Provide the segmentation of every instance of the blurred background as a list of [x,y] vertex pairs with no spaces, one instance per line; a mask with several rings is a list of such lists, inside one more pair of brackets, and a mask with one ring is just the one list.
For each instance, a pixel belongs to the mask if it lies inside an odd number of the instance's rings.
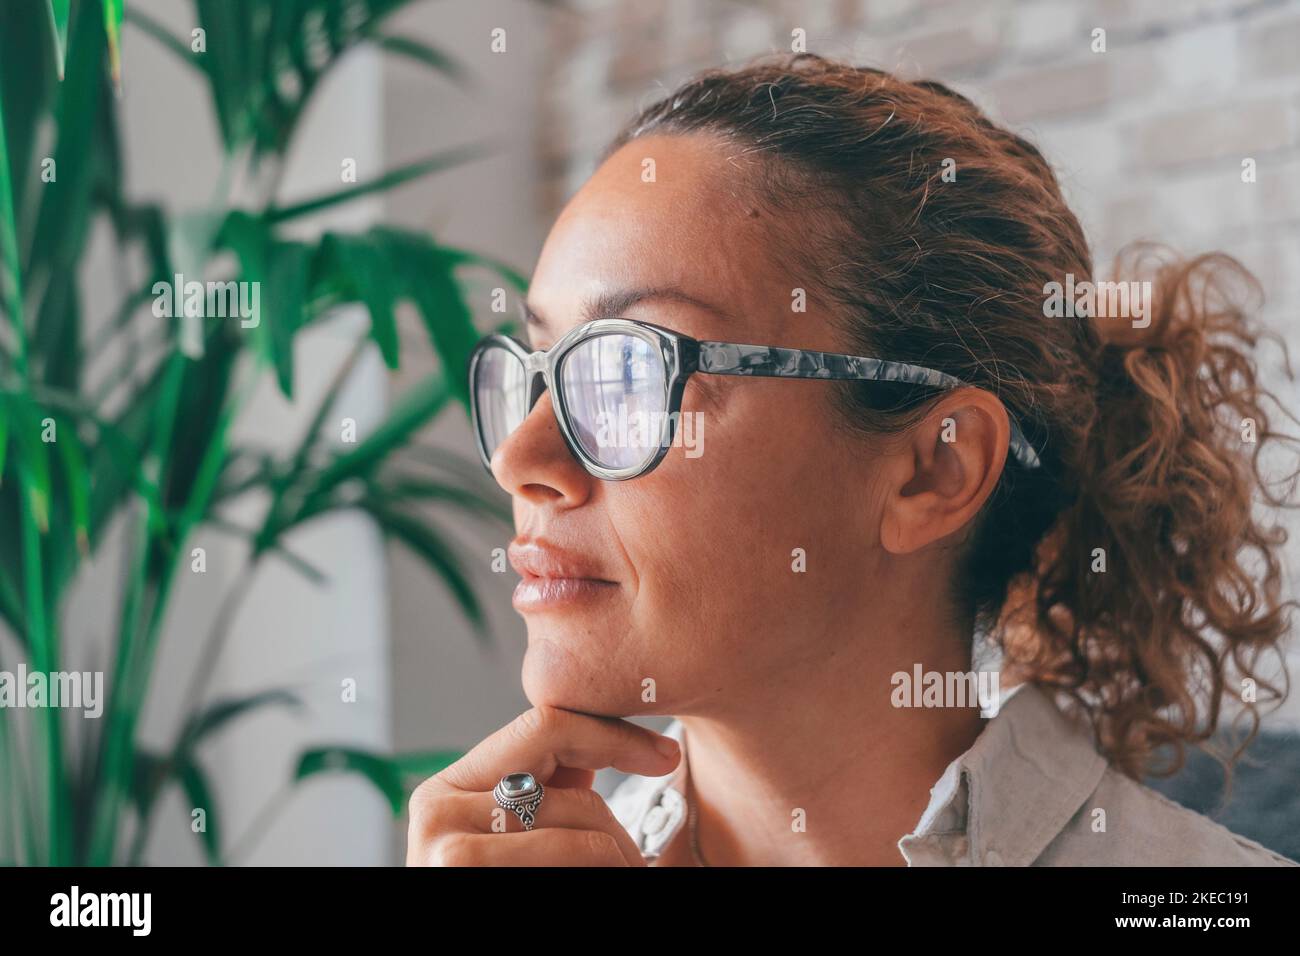
[[[31,0],[0,0],[0,72],[27,322],[54,330],[33,336],[28,374],[14,376],[16,341],[4,338],[7,381],[35,382],[25,399],[6,384],[12,421],[66,391],[96,398],[99,416],[120,423],[128,441],[114,445],[68,409],[68,431],[85,439],[90,548],[55,547],[61,501],[75,543],[77,469],[52,454],[50,539],[29,553],[17,496],[40,486],[38,466],[10,452],[0,533],[14,586],[0,634],[0,669],[41,650],[15,626],[27,604],[25,554],[41,553],[53,625],[42,639],[65,668],[131,674],[139,719],[65,717],[56,731],[28,713],[7,715],[0,859],[155,863],[390,864],[405,858],[404,788],[528,708],[518,681],[525,629],[509,605],[515,575],[493,571],[493,552],[510,541],[501,498],[478,477],[467,418],[453,394],[430,400],[466,348],[470,317],[480,333],[508,321],[554,217],[593,169],[594,157],[629,116],[695,71],[789,48],[799,30],[810,51],[947,82],[1043,148],[1090,236],[1099,268],[1128,240],[1156,238],[1189,253],[1219,248],[1239,257],[1265,285],[1265,319],[1300,351],[1300,3],[1295,0],[988,0],[734,0],[416,0],[400,3],[127,0],[120,30],[120,96],[111,91],[113,0],[72,0],[63,97],[80,70],[90,104],[115,111],[121,163],[117,206],[98,186],[71,207],[49,201],[107,139],[66,137],[53,48],[32,45]],[[172,468],[152,487],[143,466],[154,439],[173,444],[194,429],[168,419],[150,384],[177,344],[130,290],[184,260],[215,274],[262,275],[274,306],[290,301],[305,319],[282,335],[264,298],[265,329],[232,343],[206,342],[205,357],[232,350],[209,420],[235,395],[228,435],[208,421],[191,466]],[[220,515],[222,530],[196,521],[150,638],[148,606],[134,620],[126,582],[153,575],[175,533],[151,523],[149,487],[159,488],[164,510]],[[311,44],[285,41],[282,65],[273,51],[284,8],[318,13],[330,69],[321,71]],[[1300,697],[1269,721],[1268,764],[1300,766],[1291,732],[1300,729]],[[1206,810],[1214,782],[1197,762],[1169,792]],[[230,453],[211,496],[195,478],[212,444]],[[429,302],[414,278],[441,263],[456,288]],[[1296,770],[1266,797],[1277,820],[1292,820]],[[1297,398],[1276,351],[1262,353],[1265,376],[1283,397]],[[85,354],[71,372],[56,357],[75,328]],[[42,767],[53,734],[68,776],[59,784]],[[375,289],[375,254],[409,262]],[[1290,597],[1297,594],[1300,528],[1292,514]],[[110,505],[96,482],[131,458]],[[83,229],[84,241],[60,259],[53,233]],[[146,399],[150,425],[131,432],[128,410]],[[94,740],[111,725],[133,761]],[[1258,811],[1219,817],[1248,836]],[[123,629],[131,631],[139,658],[117,660]],[[40,181],[44,157],[59,158],[59,180]],[[246,51],[268,49],[269,81]],[[195,808],[207,808],[208,831],[192,833]],[[95,373],[95,364],[128,369],[120,381]],[[27,118],[20,103],[47,104],[48,116]],[[206,571],[194,573],[190,548],[204,547]],[[76,306],[56,298],[59,286],[76,289]],[[192,50],[194,29],[205,29],[206,52]],[[1256,182],[1242,182],[1245,159],[1255,160]],[[257,210],[253,227],[230,210]]]

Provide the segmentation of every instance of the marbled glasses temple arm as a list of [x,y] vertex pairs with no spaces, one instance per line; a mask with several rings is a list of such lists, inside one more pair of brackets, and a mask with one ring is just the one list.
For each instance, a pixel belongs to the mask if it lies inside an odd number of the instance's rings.
[[[940,388],[962,387],[964,382],[943,372],[910,364],[879,359],[808,350],[706,341],[700,341],[697,370],[705,373],[726,375],[898,382]],[[1011,430],[1010,451],[1027,469],[1040,466],[1040,457],[1025,437],[1014,416],[1009,416]]]

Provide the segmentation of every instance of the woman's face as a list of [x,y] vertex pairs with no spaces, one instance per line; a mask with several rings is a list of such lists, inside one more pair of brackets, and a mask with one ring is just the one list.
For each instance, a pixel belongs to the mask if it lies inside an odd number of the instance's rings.
[[[603,481],[588,474],[566,448],[547,391],[493,458],[493,473],[512,497],[516,530],[510,558],[524,576],[514,600],[529,629],[522,684],[530,701],[605,715],[704,713],[736,694],[776,693],[804,667],[821,665],[870,612],[873,569],[880,556],[870,454],[864,441],[844,433],[831,415],[829,382],[692,375],[681,405],[694,448],[672,447],[654,471],[629,481]],[[781,238],[798,233],[745,200],[735,181],[743,174],[722,144],[701,136],[653,136],[634,141],[609,158],[569,203],[547,237],[527,298],[539,321],[526,330],[533,349],[548,349],[569,329],[591,318],[616,316],[652,322],[696,338],[841,351],[824,311],[810,296],[815,277],[789,274]],[[794,312],[795,289],[808,289],[808,311]],[[654,161],[654,181],[643,181],[646,159]],[[615,312],[591,312],[604,303]]]

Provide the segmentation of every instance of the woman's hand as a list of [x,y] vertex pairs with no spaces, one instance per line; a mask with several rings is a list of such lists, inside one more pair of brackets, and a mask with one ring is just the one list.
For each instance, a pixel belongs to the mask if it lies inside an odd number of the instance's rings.
[[[561,865],[598,866],[646,865],[640,851],[592,785],[596,770],[606,767],[640,775],[660,776],[675,769],[681,755],[674,740],[622,719],[601,717],[545,706],[530,709],[480,743],[457,762],[421,783],[409,802],[407,865],[480,866]],[[491,791],[504,775],[514,772],[530,772],[546,788],[533,830],[526,832],[516,814],[498,807]],[[668,756],[656,749],[660,744],[668,748]]]

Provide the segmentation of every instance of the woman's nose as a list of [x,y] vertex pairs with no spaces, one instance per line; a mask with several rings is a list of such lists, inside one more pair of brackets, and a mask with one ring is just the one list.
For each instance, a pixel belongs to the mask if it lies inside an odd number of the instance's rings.
[[554,413],[550,390],[542,393],[524,420],[498,447],[491,460],[491,470],[499,485],[511,495],[520,497],[533,504],[552,503],[562,507],[577,507],[589,498],[596,479],[585,470],[567,446]]

